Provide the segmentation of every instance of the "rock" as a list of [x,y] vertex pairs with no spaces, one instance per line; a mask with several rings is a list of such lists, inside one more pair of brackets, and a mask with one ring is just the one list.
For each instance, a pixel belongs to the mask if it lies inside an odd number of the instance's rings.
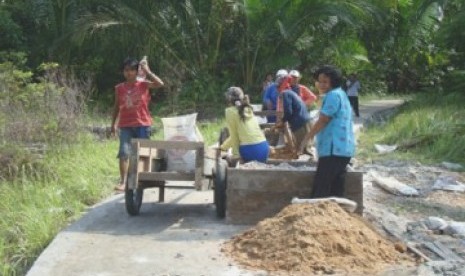
[[428,230],[428,228],[425,223],[424,221],[413,221],[415,222],[411,222],[407,223],[407,232],[424,232]]
[[438,230],[444,230],[447,226],[448,228],[448,224],[445,220],[438,217],[436,217],[430,216],[432,217],[428,217],[425,221],[425,225],[429,228],[428,229],[433,231]]
[[456,192],[465,192],[465,186],[463,183],[459,182],[455,176],[445,174],[441,174],[436,180],[432,188],[435,190],[455,191]]
[[464,167],[460,164],[448,162],[445,161],[441,163],[442,166],[447,169],[452,170],[462,170],[463,168]]
[[444,229],[444,233],[450,235],[454,235],[465,236],[465,222],[462,222],[452,221],[448,223],[448,226]]
[[404,243],[400,242],[396,242],[394,245],[394,247],[398,252],[403,253],[407,252],[407,245]]
[[428,276],[444,275],[453,276],[460,276],[465,275],[465,262],[453,261],[430,261],[432,262],[427,262],[420,265],[417,271],[417,275]]

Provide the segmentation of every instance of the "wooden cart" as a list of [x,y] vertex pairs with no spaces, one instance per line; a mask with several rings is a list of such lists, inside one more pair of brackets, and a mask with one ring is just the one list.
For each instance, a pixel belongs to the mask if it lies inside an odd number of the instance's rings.
[[[159,188],[159,201],[164,203],[164,197],[166,185],[166,181],[195,181],[194,187],[190,186],[182,187],[185,188],[198,188],[202,187],[204,177],[203,172],[204,146],[204,142],[174,141],[154,141],[146,139],[131,139],[131,154],[129,158],[129,163],[128,178],[125,193],[125,199],[127,212],[131,215],[138,215],[142,202],[144,189],[155,187]],[[166,161],[165,154],[167,150],[180,150],[184,151],[193,150],[196,152],[195,165],[195,172],[166,172]]]

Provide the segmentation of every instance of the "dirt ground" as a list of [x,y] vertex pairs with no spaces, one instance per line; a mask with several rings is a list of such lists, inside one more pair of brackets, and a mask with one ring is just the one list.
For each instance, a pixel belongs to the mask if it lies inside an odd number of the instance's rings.
[[[227,240],[252,226],[229,225],[215,217],[212,191],[201,192],[185,189],[168,189],[165,195],[167,203],[157,203],[158,193],[157,189],[147,189],[140,217],[129,217],[125,211],[123,195],[116,195],[89,209],[80,220],[72,224],[58,235],[38,259],[27,275],[32,276],[115,276],[124,275],[143,276],[147,275],[160,276],[181,276],[200,275],[209,276],[274,275],[263,271],[244,270],[220,252],[221,245]],[[416,244],[425,242],[440,241],[459,256],[465,259],[465,239],[424,231],[407,231],[410,224],[431,216],[439,216],[446,219],[465,221],[465,195],[432,190],[431,186],[437,176],[448,171],[438,166],[426,166],[394,160],[390,160],[377,163],[357,164],[356,168],[367,172],[373,170],[382,175],[394,177],[411,185],[420,190],[420,196],[415,198],[396,196],[385,192],[373,184],[368,174],[364,175],[364,217],[379,231],[389,237],[385,230],[403,240]],[[445,261],[431,253],[422,250],[432,261],[414,268],[394,267],[380,274],[385,276],[418,275],[465,275],[465,263],[456,261]],[[359,129],[362,122],[367,120],[373,112],[398,105],[400,102],[375,102],[361,107],[362,118],[356,120],[355,128]]]
[[[365,217],[379,229],[386,230],[390,233],[413,245],[433,261],[422,266],[421,271],[430,275],[465,275],[465,237],[458,235],[449,235],[441,231],[433,231],[427,228],[423,222],[429,217],[438,217],[447,221],[465,221],[465,193],[452,192],[432,189],[435,180],[442,175],[452,175],[462,182],[464,174],[449,171],[438,164],[433,166],[427,166],[416,163],[394,160],[386,160],[378,163],[361,165],[359,169],[366,171],[375,171],[386,176],[393,177],[417,189],[421,195],[417,197],[409,197],[394,195],[386,192],[373,184],[369,174],[365,174],[364,187]],[[445,259],[432,250],[425,248],[425,244],[438,242],[442,244],[460,259],[459,265],[449,257]]]

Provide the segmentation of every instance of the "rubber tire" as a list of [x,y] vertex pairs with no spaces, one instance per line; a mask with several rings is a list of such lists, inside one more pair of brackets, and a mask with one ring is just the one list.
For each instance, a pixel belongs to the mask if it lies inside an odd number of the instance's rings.
[[225,217],[226,207],[226,172],[227,164],[224,163],[226,162],[220,162],[224,160],[220,160],[217,164],[214,181],[214,202],[216,206],[216,213],[218,218],[223,218]]
[[125,191],[125,202],[127,213],[132,216],[136,216],[139,215],[142,202],[144,189],[143,188],[129,189],[127,184],[126,186]]

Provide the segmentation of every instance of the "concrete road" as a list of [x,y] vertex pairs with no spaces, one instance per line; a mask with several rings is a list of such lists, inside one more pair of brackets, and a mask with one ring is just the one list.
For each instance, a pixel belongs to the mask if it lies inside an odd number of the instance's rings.
[[105,276],[188,275],[222,275],[226,276],[249,275],[265,275],[262,273],[248,273],[233,265],[220,251],[221,243],[235,234],[245,230],[247,226],[228,225],[216,218],[212,191],[201,192],[187,189],[167,189],[165,193],[166,203],[157,203],[158,189],[146,189],[140,217],[129,217],[125,210],[123,195],[116,195],[90,209],[84,217],[61,232],[41,255],[26,276]]
[[[129,217],[125,210],[123,195],[116,195],[93,207],[79,220],[58,234],[53,241],[37,260],[26,276],[148,276],[175,276],[216,276],[267,275],[266,273],[245,271],[232,264],[220,251],[222,242],[249,227],[224,224],[225,222],[216,218],[212,191],[201,192],[185,189],[167,189],[165,195],[166,203],[157,203],[159,189],[146,189],[140,217]],[[401,105],[402,101],[379,101],[361,105],[361,118],[355,118],[355,126],[357,130],[374,113]]]

